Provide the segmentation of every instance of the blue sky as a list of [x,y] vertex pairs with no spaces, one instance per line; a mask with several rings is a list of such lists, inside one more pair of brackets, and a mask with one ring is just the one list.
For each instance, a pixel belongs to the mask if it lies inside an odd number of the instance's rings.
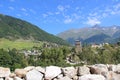
[[64,31],[69,29],[85,27],[92,26],[96,24],[98,24],[102,26],[109,26],[116,25],[120,25],[120,0],[0,0],[0,14],[4,14],[16,17],[29,22],[37,26],[51,34],[57,34]]

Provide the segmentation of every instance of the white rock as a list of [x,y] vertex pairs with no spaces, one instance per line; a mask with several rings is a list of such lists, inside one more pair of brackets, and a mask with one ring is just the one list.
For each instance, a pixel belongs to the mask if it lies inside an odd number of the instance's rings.
[[78,76],[75,76],[71,79],[75,80],[78,80]]
[[0,77],[8,77],[10,74],[11,73],[9,68],[6,68],[0,67]]
[[26,76],[27,72],[26,70],[22,69],[15,69],[15,72],[16,76],[21,77],[19,78],[24,78]]
[[0,78],[0,80],[5,80],[2,78]]
[[36,70],[32,70],[30,71],[26,74],[26,80],[42,80],[43,76],[44,75]]
[[15,77],[14,80],[24,80],[18,77]]
[[46,67],[45,78],[46,80],[50,80],[54,78],[60,74],[61,74],[61,68],[56,66],[48,66],[50,67]]
[[36,70],[44,74],[45,74],[45,68],[43,68],[39,66],[35,68]]
[[4,80],[15,80],[12,78],[8,77]]
[[56,77],[59,79],[63,77],[63,74],[61,74]]
[[110,65],[106,65],[108,66],[108,70],[111,71],[116,71],[116,67],[118,66],[111,64]]
[[59,80],[56,78],[52,79],[55,80]]
[[120,64],[116,65],[116,67],[114,71],[115,72],[119,74],[120,74]]
[[90,74],[90,69],[88,67],[84,66],[80,67],[78,67],[78,75],[83,76],[81,75]]
[[63,77],[57,80],[73,80],[71,79],[67,76],[66,76],[64,77]]
[[107,66],[103,64],[98,64],[88,67],[90,68],[90,72],[93,74],[99,74],[106,75],[108,71],[108,70]]
[[112,71],[110,71],[106,77],[107,80],[120,80],[120,74],[115,73]]
[[102,75],[98,75],[94,74],[93,75],[89,74],[85,75],[84,75],[78,78],[80,79],[77,80],[106,80]]
[[65,67],[67,68],[62,68],[63,73],[64,75],[70,77],[68,78],[72,78],[77,75],[77,69],[76,69],[73,67]]
[[8,76],[12,78],[16,77],[16,74],[15,73],[12,73]]
[[32,66],[29,66],[23,69],[27,71],[27,72],[34,69],[36,67]]

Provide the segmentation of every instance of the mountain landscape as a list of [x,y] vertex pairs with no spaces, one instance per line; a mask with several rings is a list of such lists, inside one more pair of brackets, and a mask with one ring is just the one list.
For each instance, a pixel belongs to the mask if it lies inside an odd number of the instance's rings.
[[73,44],[76,39],[79,40],[84,43],[97,43],[110,42],[110,43],[114,42],[120,38],[120,26],[112,25],[114,26],[105,27],[97,25],[95,25],[91,27],[86,27],[78,29],[74,29],[68,30],[58,34],[59,37],[62,38],[72,44]]
[[61,44],[65,44],[63,45],[67,44],[67,42],[60,38],[46,32],[34,25],[30,23],[23,20],[18,19],[13,17],[1,14],[0,15],[0,38],[3,38],[11,40],[22,40],[37,41],[44,41],[54,43]]

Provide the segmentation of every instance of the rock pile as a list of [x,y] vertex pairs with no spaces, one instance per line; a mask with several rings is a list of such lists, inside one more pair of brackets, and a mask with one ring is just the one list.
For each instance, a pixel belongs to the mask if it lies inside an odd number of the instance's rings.
[[116,65],[109,65],[101,64],[97,64],[95,65],[87,65],[75,67],[63,67],[65,68],[54,66],[49,66],[44,68],[39,66],[38,67],[30,66],[23,69],[14,69],[16,70],[12,73],[11,73],[9,68],[6,68],[0,67],[0,80],[120,80],[120,64]]

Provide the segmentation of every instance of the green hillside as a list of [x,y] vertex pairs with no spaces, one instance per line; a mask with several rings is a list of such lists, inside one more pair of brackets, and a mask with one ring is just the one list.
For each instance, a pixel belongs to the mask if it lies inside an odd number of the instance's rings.
[[63,40],[62,39],[57,37],[42,30],[36,26],[32,24],[22,20],[9,16],[0,14],[0,38],[3,38],[11,40],[16,40],[21,39],[25,40],[40,41],[45,41],[59,44],[64,45],[68,44]]

